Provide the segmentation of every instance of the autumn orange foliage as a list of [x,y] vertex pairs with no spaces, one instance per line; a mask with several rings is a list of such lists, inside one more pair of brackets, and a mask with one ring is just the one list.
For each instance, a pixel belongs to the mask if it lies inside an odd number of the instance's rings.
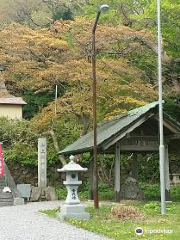
[[[88,131],[88,128],[92,118],[92,90],[91,67],[91,33],[92,21],[82,18],[76,18],[75,21],[57,21],[48,29],[33,29],[17,24],[12,24],[0,32],[0,61],[6,68],[4,76],[9,91],[14,94],[23,94],[24,89],[31,89],[36,94],[40,92],[45,94],[49,91],[54,91],[56,84],[60,87],[62,92],[57,101],[57,112],[56,119],[65,114],[74,114],[84,127],[84,133]],[[121,25],[114,26],[103,24],[101,28],[97,28],[97,40],[96,44],[97,50],[97,77],[98,87],[97,91],[98,99],[98,120],[109,119],[118,114],[126,111],[135,107],[140,106],[156,98],[156,94],[150,84],[142,80],[143,73],[130,65],[126,57],[136,49],[143,51],[148,47],[143,40],[153,41],[153,37],[144,31],[137,31]],[[48,106],[41,111],[32,121],[36,122],[42,130],[54,117],[54,102],[50,102]]]

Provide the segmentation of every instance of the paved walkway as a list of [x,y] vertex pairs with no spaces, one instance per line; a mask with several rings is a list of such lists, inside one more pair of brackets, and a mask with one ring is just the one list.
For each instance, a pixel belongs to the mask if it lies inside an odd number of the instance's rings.
[[39,210],[48,209],[52,209],[60,206],[59,200],[54,202],[46,202],[30,203],[23,205],[19,206],[3,207],[0,208],[0,240],[107,240],[109,239],[99,235],[97,235],[91,232],[81,229],[75,227],[62,221],[57,220],[49,217],[44,214],[38,212]]

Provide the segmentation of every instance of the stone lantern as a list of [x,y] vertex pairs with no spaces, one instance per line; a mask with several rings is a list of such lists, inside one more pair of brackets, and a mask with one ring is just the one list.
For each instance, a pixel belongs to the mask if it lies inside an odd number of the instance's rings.
[[85,212],[85,206],[81,204],[80,203],[77,192],[78,187],[82,184],[82,181],[79,181],[78,178],[78,173],[80,172],[87,171],[87,168],[82,168],[78,163],[77,165],[74,161],[74,156],[71,155],[70,158],[70,162],[60,169],[57,169],[58,172],[65,172],[66,174],[66,180],[62,182],[66,187],[68,192],[66,200],[64,205],[61,206],[61,210],[59,216],[62,219],[66,218],[70,218],[82,220],[87,220],[90,218],[90,214]]

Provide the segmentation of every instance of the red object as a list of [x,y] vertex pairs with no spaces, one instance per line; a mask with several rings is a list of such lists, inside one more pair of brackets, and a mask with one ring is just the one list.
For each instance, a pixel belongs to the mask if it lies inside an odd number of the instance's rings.
[[2,146],[0,142],[0,177],[3,177],[5,175],[4,168],[4,160],[2,150]]

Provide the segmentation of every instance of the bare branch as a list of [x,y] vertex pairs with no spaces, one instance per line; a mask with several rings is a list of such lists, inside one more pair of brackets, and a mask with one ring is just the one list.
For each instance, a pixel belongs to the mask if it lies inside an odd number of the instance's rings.
[[45,133],[51,136],[53,141],[54,147],[58,155],[59,160],[61,161],[62,165],[66,165],[67,164],[63,155],[59,155],[58,153],[60,150],[57,138],[53,130],[53,129],[50,130]]

